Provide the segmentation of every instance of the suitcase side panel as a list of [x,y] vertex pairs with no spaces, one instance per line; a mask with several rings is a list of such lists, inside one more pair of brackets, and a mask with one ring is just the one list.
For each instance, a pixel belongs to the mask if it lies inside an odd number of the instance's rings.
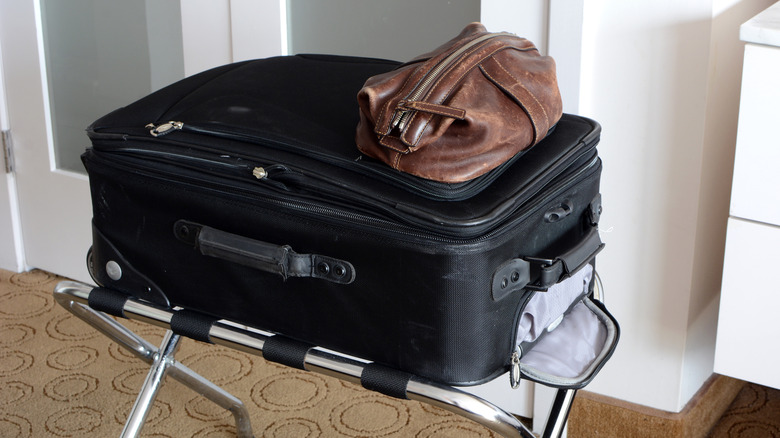
[[[135,268],[157,284],[172,304],[232,319],[318,345],[366,358],[443,383],[476,384],[504,371],[511,355],[515,319],[524,295],[516,292],[496,302],[491,293],[492,272],[507,260],[524,255],[547,256],[561,251],[584,234],[584,217],[588,204],[597,195],[599,172],[594,170],[575,186],[562,188],[559,193],[537,206],[522,220],[496,236],[463,242],[391,236],[376,231],[269,206],[259,199],[226,196],[223,192],[211,188],[207,178],[200,184],[145,174],[139,170],[111,168],[88,154],[86,159],[93,199],[94,225]],[[356,280],[349,285],[336,284],[310,278],[290,278],[285,282],[278,276],[205,256],[174,238],[173,224],[180,219],[206,224],[225,231],[280,245],[289,245],[298,252],[323,254],[347,260],[356,267]],[[545,221],[545,213],[565,201],[576,207],[565,219],[551,223]],[[108,261],[97,261],[98,270]]]

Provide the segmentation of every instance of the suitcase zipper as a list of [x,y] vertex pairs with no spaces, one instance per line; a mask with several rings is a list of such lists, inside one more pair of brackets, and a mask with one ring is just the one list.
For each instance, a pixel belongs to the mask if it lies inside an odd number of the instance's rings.
[[272,174],[277,174],[287,170],[285,166],[278,165],[260,166],[237,157],[223,155],[218,158],[198,156],[192,153],[186,155],[145,148],[131,147],[124,147],[108,152],[120,156],[126,156],[129,160],[136,156],[140,160],[146,159],[192,169],[202,172],[214,174],[221,176],[237,178],[244,181],[250,174],[257,179],[263,179]]
[[[455,224],[431,213],[414,207],[403,204],[397,204],[396,208],[431,223],[447,224],[465,227],[476,227],[497,217],[508,213],[515,210],[520,207],[514,198],[510,198],[492,210],[489,215],[474,219],[470,221],[465,221]],[[546,188],[550,190],[556,190],[564,187],[570,183],[572,179],[577,179],[583,173],[594,167],[599,161],[598,156],[594,154],[590,159],[575,170],[561,181],[552,186],[546,186],[552,181],[561,175],[561,171],[548,171],[539,176],[534,180],[529,182],[523,190],[529,193],[522,201],[522,205],[539,195],[539,191]],[[576,162],[574,159],[565,161],[568,163]],[[554,166],[554,169],[558,169],[562,166]]]
[[[230,132],[180,121],[148,123],[145,127],[153,137],[161,137],[177,131],[188,132],[243,142],[247,142],[285,151],[292,151],[310,157],[314,157],[317,161],[343,168],[347,166],[345,159],[309,150],[301,150],[293,145],[286,144],[275,140],[234,130]],[[442,197],[442,184],[431,183],[427,180],[400,173],[384,165],[379,166],[371,162],[367,162],[360,167],[360,171],[391,181],[395,185],[416,192],[429,199],[457,201],[467,199],[480,192],[496,178],[478,178],[462,185],[456,185],[448,184],[444,186],[450,195]],[[589,139],[583,139],[578,146],[568,153],[559,162],[568,162],[592,149],[598,143]],[[523,154],[518,154],[498,167],[496,175],[503,173],[500,169],[508,168]],[[354,167],[354,161],[360,161],[360,155],[357,160],[348,160],[348,165]],[[254,176],[262,175],[262,169],[258,169]],[[255,157],[245,156],[246,160],[256,160]],[[198,148],[206,152],[215,152],[205,148]],[[493,37],[498,35],[489,35]]]
[[[403,101],[417,101],[428,91],[430,87],[440,76],[444,70],[455,63],[461,55],[471,48],[485,41],[502,36],[515,36],[514,34],[506,32],[498,33],[484,35],[468,42],[455,51],[450,54],[431,69],[407,96]],[[403,131],[410,115],[414,110],[408,109],[397,109],[391,123],[391,128],[397,128],[401,131]]]
[[519,387],[522,377],[520,365],[520,359],[522,354],[520,346],[515,346],[515,349],[512,354],[510,358],[511,365],[510,366],[510,384],[512,389],[516,389]]
[[[153,137],[160,137],[176,131],[181,131],[212,136],[214,137],[252,143],[270,147],[279,146],[285,147],[276,147],[276,149],[284,150],[297,149],[297,148],[269,139],[235,131],[229,132],[211,128],[206,128],[190,123],[186,123],[179,121],[169,121],[162,123],[149,123],[145,127]],[[324,154],[313,151],[302,151],[307,156],[316,156],[317,160],[325,163],[339,165],[344,160],[335,159],[329,155]]]
[[183,129],[184,123],[177,121],[170,121],[157,125],[150,123],[145,126],[145,127],[150,130],[150,134],[155,137],[163,136],[175,130],[179,130]]
[[[285,200],[275,196],[273,191],[268,191],[258,198],[255,183],[247,181],[248,188],[243,189],[233,184],[225,191],[226,184],[215,182],[208,184],[211,188],[229,196],[239,196],[240,191],[252,193],[252,198],[274,206],[327,218],[359,224],[384,236],[396,238],[400,236],[446,244],[475,244],[489,240],[511,228],[515,223],[523,221],[530,214],[534,212],[535,208],[526,208],[522,211],[524,206],[545,204],[557,196],[559,192],[577,181],[596,166],[599,160],[596,155],[591,160],[554,185],[537,188],[528,198],[536,200],[532,203],[527,202],[510,209],[519,213],[512,221],[500,223],[491,230],[486,232],[486,226],[478,226],[495,222],[484,219],[477,223],[465,223],[454,226],[442,225],[441,221],[432,221],[428,217],[410,216],[406,210],[397,206],[389,206],[380,211],[406,223],[395,222],[378,216],[346,210],[350,207],[336,208],[316,203],[321,199],[308,199],[303,197],[297,202]],[[126,171],[136,172],[142,163],[134,162],[130,165],[123,165],[121,159],[110,159],[101,155],[112,155],[120,158],[123,154],[117,150],[92,153],[97,158],[107,164],[117,166]],[[146,165],[144,170],[152,176],[169,178],[174,173]],[[252,165],[232,167],[245,174]],[[282,166],[278,171],[285,174],[296,172]],[[413,228],[415,225],[433,233],[428,234],[417,231]],[[192,178],[202,186],[205,182],[200,178]],[[468,230],[470,234],[459,237],[463,230]],[[504,212],[500,212],[489,219],[495,219]],[[178,163],[178,160],[165,160],[170,163]],[[188,168],[198,170],[195,166],[184,166]],[[355,205],[355,210],[361,206]]]
[[[205,128],[177,121],[170,121],[158,124],[150,123],[145,126],[153,137],[160,137],[178,130],[240,141],[247,141],[268,146],[278,143],[271,140],[255,137],[251,135]],[[437,185],[416,177],[411,176],[407,178],[403,174],[399,175],[393,170],[393,181],[405,188],[420,193],[425,196],[435,199],[441,199],[441,193],[437,189]],[[450,196],[445,199],[456,201],[466,199],[479,192],[487,185],[491,183],[493,179],[479,179],[459,191],[458,196]],[[311,151],[306,151],[306,155],[316,156],[318,161],[343,167],[343,160],[335,159],[329,155],[321,154]],[[383,164],[379,168],[369,163],[361,168],[381,177],[387,177],[389,167]],[[501,165],[500,169],[508,167],[521,155],[519,154]],[[263,179],[257,175],[262,175],[262,169],[258,168],[254,173],[258,179]]]
[[[186,124],[180,121],[170,121],[161,123],[149,123],[145,127],[153,137],[160,137],[176,131],[181,131],[207,135],[221,138],[264,145],[270,147],[277,145],[282,146],[279,142],[238,132],[229,132],[197,126],[190,123]],[[414,177],[414,181],[395,174],[392,180],[404,188],[419,192],[425,196],[436,199],[441,199],[440,193],[435,186],[424,180]],[[485,185],[489,184],[493,180],[481,180],[477,183],[468,185],[467,189],[459,191],[459,196],[445,198],[451,200],[458,200],[465,199],[482,190]],[[319,154],[313,151],[305,151],[307,156],[315,156],[318,161],[343,167],[343,161],[326,154]],[[389,174],[384,165],[379,169],[369,163],[361,168],[375,175],[386,178]],[[261,167],[253,170],[252,174],[258,179],[263,179],[266,175]],[[283,147],[277,149],[291,149],[288,144]],[[510,165],[513,159],[503,164],[506,166]]]

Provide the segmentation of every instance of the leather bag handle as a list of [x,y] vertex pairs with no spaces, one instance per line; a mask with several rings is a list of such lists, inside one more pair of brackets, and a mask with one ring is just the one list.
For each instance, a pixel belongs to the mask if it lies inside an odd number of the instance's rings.
[[174,234],[179,240],[196,247],[201,254],[225,260],[262,271],[280,275],[285,280],[290,277],[305,277],[316,278],[342,284],[352,283],[355,278],[355,270],[353,265],[346,261],[331,257],[315,254],[298,254],[290,246],[273,244],[230,233],[199,224],[179,219],[174,226]]

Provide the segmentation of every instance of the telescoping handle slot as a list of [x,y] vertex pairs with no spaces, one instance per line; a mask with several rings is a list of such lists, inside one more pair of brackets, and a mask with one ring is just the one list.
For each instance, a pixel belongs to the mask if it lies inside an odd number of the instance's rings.
[[316,254],[298,254],[289,245],[277,245],[245,237],[184,220],[178,220],[174,226],[174,235],[181,241],[196,247],[204,255],[218,258],[266,272],[278,274],[285,280],[290,277],[308,277],[322,279],[336,283],[347,284],[354,282],[356,274],[354,266],[349,262],[335,258]]

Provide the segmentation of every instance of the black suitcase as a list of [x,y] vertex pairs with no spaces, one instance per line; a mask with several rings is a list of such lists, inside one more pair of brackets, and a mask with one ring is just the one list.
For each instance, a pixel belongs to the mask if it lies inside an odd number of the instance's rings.
[[[366,78],[398,66],[392,61],[307,54],[230,64],[184,79],[98,120],[87,130],[93,145],[82,157],[89,176],[94,212],[90,271],[98,284],[165,306],[180,306],[204,318],[226,318],[283,335],[295,349],[318,345],[447,384],[478,384],[506,371],[517,356],[516,326],[523,306],[532,297],[591,262],[602,246],[596,228],[601,210],[599,188],[601,164],[596,151],[600,128],[594,121],[565,114],[552,134],[534,148],[483,177],[461,184],[436,183],[405,175],[359,154],[353,140],[358,117],[355,97]],[[592,378],[614,348],[614,338],[585,376],[569,386],[582,387]],[[600,305],[591,305],[602,310],[600,318],[615,322]]]

